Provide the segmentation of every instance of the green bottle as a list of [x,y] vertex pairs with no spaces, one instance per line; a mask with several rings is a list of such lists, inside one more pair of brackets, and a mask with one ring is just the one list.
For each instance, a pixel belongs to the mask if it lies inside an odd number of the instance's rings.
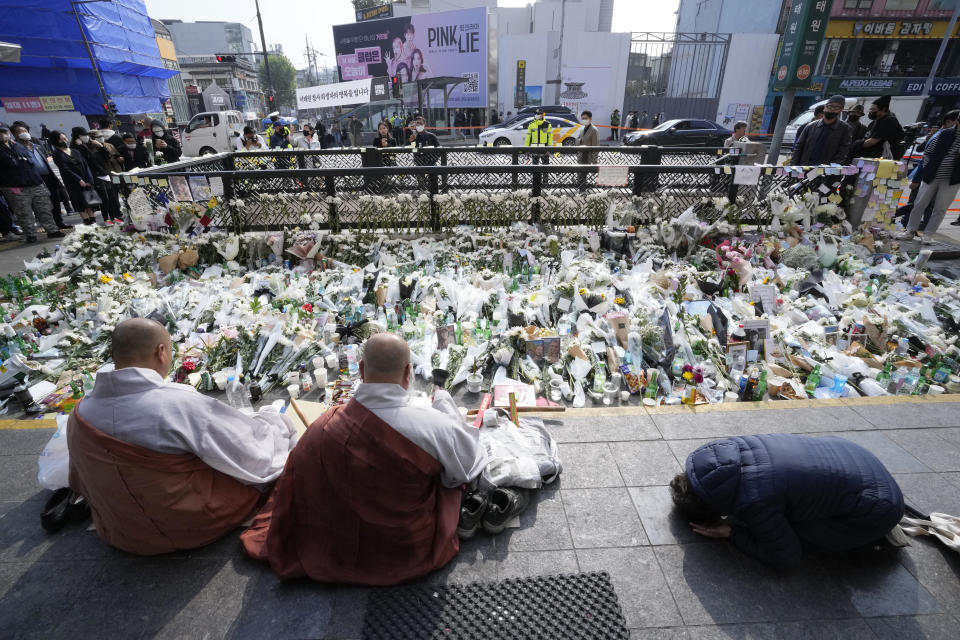
[[455,337],[457,345],[463,345],[463,332],[461,323],[458,319],[455,326]]
[[652,369],[649,375],[645,394],[645,398],[656,399],[658,392],[657,369]]
[[753,401],[762,401],[767,391],[767,372],[765,369],[761,371],[758,382],[754,390]]
[[604,386],[606,382],[606,372],[602,363],[598,363],[594,371],[594,380],[593,391],[596,393],[604,393]]
[[821,378],[821,367],[818,363],[810,374],[808,375],[805,386],[805,391],[811,396],[813,396]]
[[877,383],[882,387],[886,388],[886,386],[889,382],[891,375],[892,367],[892,363],[888,362],[880,373],[877,374],[876,379]]

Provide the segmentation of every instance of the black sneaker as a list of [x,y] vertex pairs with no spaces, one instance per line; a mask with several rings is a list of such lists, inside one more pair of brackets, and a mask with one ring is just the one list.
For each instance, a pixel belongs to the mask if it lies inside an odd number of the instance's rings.
[[494,535],[503,531],[506,527],[507,523],[526,509],[530,502],[528,490],[520,488],[505,487],[495,489],[489,496],[489,505],[483,518],[482,527],[489,533]]
[[38,240],[37,236],[33,235],[35,236],[27,236],[25,240],[25,242],[29,244],[34,243],[36,243]]
[[480,525],[489,504],[487,492],[473,491],[464,493],[461,505],[459,520],[457,528],[457,535],[462,540],[472,539]]
[[68,508],[70,500],[73,494],[69,488],[61,488],[54,492],[44,506],[41,516],[41,525],[48,533],[54,533],[62,529],[68,521]]
[[71,491],[67,506],[67,516],[71,522],[84,522],[91,516],[89,504],[84,496],[75,493]]
[[47,237],[48,239],[59,238],[63,238],[67,236],[62,232],[58,230],[59,231],[53,232],[47,232]]

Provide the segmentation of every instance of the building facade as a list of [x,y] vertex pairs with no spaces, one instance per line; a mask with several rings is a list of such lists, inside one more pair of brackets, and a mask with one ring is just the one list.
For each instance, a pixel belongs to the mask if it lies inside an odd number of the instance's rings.
[[180,69],[175,49],[170,32],[163,23],[154,19],[150,19],[156,35],[156,40],[160,55],[166,68],[177,71],[177,75],[167,78],[167,85],[170,92],[170,98],[164,102],[164,112],[168,126],[181,126],[186,124],[191,116],[184,82],[182,77],[179,73]]
[[[258,77],[258,56],[245,54],[253,54],[255,50],[252,33],[245,25],[239,23],[203,21],[197,22],[185,22],[178,20],[162,20],[163,25],[169,30],[177,53],[191,115],[202,111],[237,110],[245,114],[245,119],[261,118],[265,113],[264,95]],[[218,62],[217,56],[221,56],[224,60]]]

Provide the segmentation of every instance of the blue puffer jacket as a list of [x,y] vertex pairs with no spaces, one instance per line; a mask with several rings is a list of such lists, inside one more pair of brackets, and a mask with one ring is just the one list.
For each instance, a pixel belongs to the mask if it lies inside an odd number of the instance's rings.
[[764,563],[780,568],[789,568],[801,562],[803,544],[838,551],[847,550],[870,543],[887,533],[903,517],[903,496],[895,480],[875,456],[860,446],[841,438],[771,434],[728,438],[707,443],[690,454],[686,461],[686,473],[695,492],[719,513],[733,515],[739,522],[732,529],[731,541],[741,550]]

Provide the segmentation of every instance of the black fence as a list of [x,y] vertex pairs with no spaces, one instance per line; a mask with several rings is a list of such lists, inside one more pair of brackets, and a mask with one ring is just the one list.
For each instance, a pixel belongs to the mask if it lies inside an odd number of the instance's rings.
[[[123,177],[128,188],[139,186],[154,204],[173,202],[202,176],[219,194],[216,206],[207,212],[213,226],[239,230],[296,227],[433,232],[465,223],[488,229],[525,221],[561,226],[576,224],[603,225],[612,207],[617,217],[637,224],[678,214],[693,206],[702,220],[734,215],[739,222],[764,222],[770,196],[788,198],[798,181],[788,176],[762,175],[755,186],[733,185],[733,175],[723,173],[723,165],[736,163],[737,157],[723,154],[723,150],[644,147],[554,147],[539,153],[517,147],[482,148],[395,149],[383,152],[374,149],[250,152],[227,153],[153,168]],[[738,207],[724,207],[724,199],[737,202]],[[545,159],[551,164],[532,164]]]

